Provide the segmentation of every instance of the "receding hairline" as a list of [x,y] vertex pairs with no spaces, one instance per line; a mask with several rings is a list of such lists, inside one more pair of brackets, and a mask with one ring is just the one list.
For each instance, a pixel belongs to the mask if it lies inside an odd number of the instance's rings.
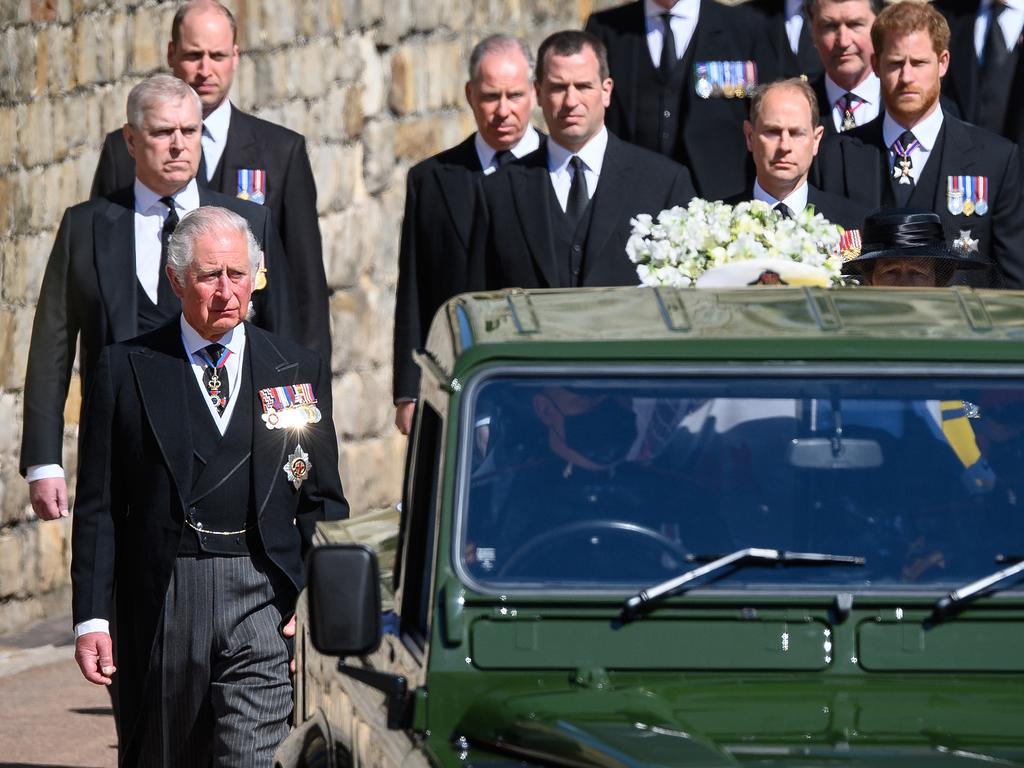
[[181,28],[190,14],[217,11],[224,17],[228,24],[232,34],[232,43],[237,45],[237,23],[234,16],[228,8],[216,0],[190,0],[180,6],[176,12],[171,26],[171,43],[176,48],[180,45]]
[[469,83],[475,84],[479,83],[482,65],[484,60],[492,56],[500,56],[506,58],[515,58],[516,53],[526,65],[528,81],[532,77],[534,65],[532,53],[523,40],[512,35],[499,33],[487,36],[475,45],[469,58],[468,65]]

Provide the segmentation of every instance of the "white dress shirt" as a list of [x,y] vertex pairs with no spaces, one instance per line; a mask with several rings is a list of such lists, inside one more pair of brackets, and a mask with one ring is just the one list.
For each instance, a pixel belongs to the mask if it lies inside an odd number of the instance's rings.
[[673,35],[677,58],[682,58],[693,36],[699,16],[700,0],[678,0],[669,12],[652,0],[644,0],[646,39],[653,64],[657,69],[660,65],[663,43],[664,30],[661,16],[666,12],[672,15],[669,22]]
[[[853,111],[854,120],[857,126],[863,125],[875,119],[881,110],[880,79],[873,73],[869,73],[867,77],[850,92],[861,99],[862,104]],[[844,117],[843,98],[847,92],[833,81],[826,72],[825,77],[825,87],[828,100],[832,106],[831,113],[831,118],[837,131],[841,131],[842,122]]]
[[803,7],[803,0],[786,0],[785,5],[785,28],[787,37],[791,49],[794,54],[798,53],[800,37],[804,23],[804,19],[802,11]]
[[[484,140],[479,132],[476,132],[474,142],[475,147],[484,175],[490,175],[499,169],[496,159],[497,151]],[[520,139],[510,150],[514,156],[518,159],[535,150],[539,147],[539,135],[533,125],[529,124],[526,131]]]
[[753,192],[753,198],[767,203],[773,208],[781,202],[786,205],[794,216],[802,212],[806,207],[808,203],[808,187],[806,181],[782,200],[776,199],[761,186],[759,182],[755,180]]
[[225,99],[220,105],[203,120],[203,128],[201,140],[206,173],[206,182],[211,179],[219,163],[225,148],[230,121],[232,108],[229,100]]
[[603,125],[601,130],[594,136],[576,153],[561,146],[549,137],[547,141],[548,167],[552,185],[562,211],[566,211],[573,173],[569,164],[571,157],[575,154],[584,162],[584,177],[587,184],[588,197],[592,199],[596,192],[608,140],[608,131]]
[[[1024,33],[1024,0],[1002,0],[1006,7],[997,20],[1005,40],[1007,49],[1011,54]],[[983,0],[976,17],[974,29],[974,40],[976,55],[981,63],[986,38],[991,17],[992,0]]]
[[[935,146],[943,121],[943,111],[937,103],[931,114],[910,129],[919,145],[910,153],[912,165],[910,174],[916,184],[931,153]],[[906,129],[897,123],[887,112],[883,119],[883,139],[889,149],[890,163],[890,170],[895,167],[895,154],[892,150],[892,145]]]
[[[169,212],[168,207],[161,202],[161,196],[136,179],[134,183],[134,209],[135,263],[137,279],[151,301],[157,304],[163,226]],[[172,196],[180,219],[185,213],[199,207],[198,188],[194,179]],[[31,482],[48,478],[64,478],[65,474],[61,464],[30,465],[26,470],[26,482]]]
[[[241,323],[223,336],[217,341],[231,351],[225,362],[229,379],[229,399],[223,415],[218,414],[215,407],[206,395],[206,389],[202,379],[204,369],[206,365],[204,356],[195,354],[212,342],[202,338],[197,331],[188,324],[182,315],[180,320],[182,344],[192,363],[198,386],[221,433],[225,432],[237,399],[233,394],[238,391],[238,379],[244,361],[245,345],[245,327]],[[74,628],[75,639],[90,632],[103,632],[109,634],[109,619],[92,618],[76,624]]]

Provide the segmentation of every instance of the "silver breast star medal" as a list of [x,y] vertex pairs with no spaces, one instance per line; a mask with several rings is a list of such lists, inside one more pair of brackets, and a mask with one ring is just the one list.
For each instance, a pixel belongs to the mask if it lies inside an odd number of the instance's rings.
[[311,463],[309,459],[309,455],[303,451],[300,444],[296,444],[295,450],[287,457],[287,461],[283,468],[289,481],[298,489],[307,477],[311,467]]
[[959,238],[954,241],[953,246],[960,253],[965,255],[972,252],[978,252],[979,248],[979,240],[971,238],[971,230],[960,230]]

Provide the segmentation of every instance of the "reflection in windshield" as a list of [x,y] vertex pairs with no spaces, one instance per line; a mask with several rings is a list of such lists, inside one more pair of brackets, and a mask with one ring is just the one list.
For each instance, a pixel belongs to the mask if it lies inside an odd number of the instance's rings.
[[487,379],[470,392],[472,435],[466,446],[461,551],[465,571],[483,585],[628,590],[648,586],[688,570],[705,555],[755,547],[804,552],[855,553],[868,557],[866,567],[735,569],[700,589],[783,586],[805,589],[882,590],[935,589],[958,586],[990,573],[996,555],[1018,553],[1022,541],[1024,386],[998,380],[935,378],[744,378],[605,378],[504,376]]

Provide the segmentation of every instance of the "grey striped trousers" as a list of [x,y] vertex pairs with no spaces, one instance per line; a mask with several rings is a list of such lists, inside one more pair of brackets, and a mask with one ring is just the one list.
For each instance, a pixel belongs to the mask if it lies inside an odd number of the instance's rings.
[[265,557],[202,557],[177,557],[165,602],[163,620],[154,645],[144,715],[141,721],[141,765],[168,768],[269,768],[276,747],[288,733],[288,720],[292,707],[292,688],[288,672],[289,650],[280,632],[281,617],[291,612],[294,606],[284,606],[276,599],[272,581],[283,578],[273,573]]

